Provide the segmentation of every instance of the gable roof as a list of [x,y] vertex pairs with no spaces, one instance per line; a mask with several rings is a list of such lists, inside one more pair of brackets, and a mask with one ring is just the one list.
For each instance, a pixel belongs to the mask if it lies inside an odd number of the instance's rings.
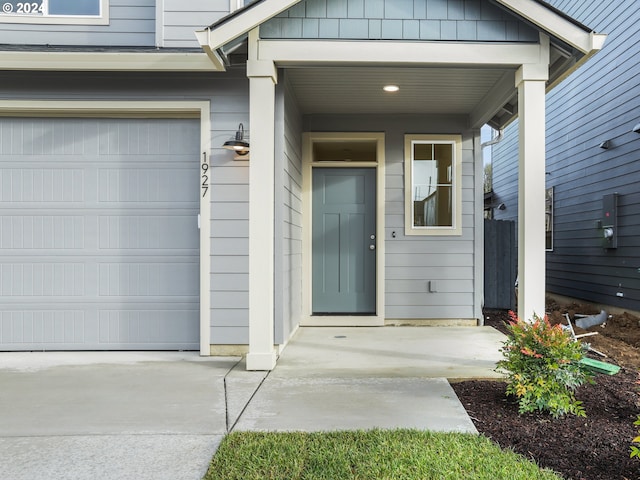
[[[586,26],[542,0],[487,0],[498,5],[515,16],[531,24],[548,34],[552,38],[577,50],[584,55],[589,55],[602,48],[606,36],[597,34]],[[235,11],[200,31],[196,32],[201,45],[207,46],[214,51],[241,36],[270,19],[301,2],[301,0],[257,0]]]

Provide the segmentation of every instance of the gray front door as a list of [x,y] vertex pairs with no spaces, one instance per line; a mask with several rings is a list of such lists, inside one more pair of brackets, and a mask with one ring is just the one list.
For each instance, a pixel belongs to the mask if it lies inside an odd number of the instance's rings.
[[313,168],[312,257],[312,314],[376,314],[376,171],[372,168]]

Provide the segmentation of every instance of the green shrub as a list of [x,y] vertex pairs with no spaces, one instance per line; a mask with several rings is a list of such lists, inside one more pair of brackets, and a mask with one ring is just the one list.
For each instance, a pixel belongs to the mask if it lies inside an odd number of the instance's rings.
[[574,342],[561,325],[551,325],[546,317],[542,319],[534,315],[532,323],[519,320],[514,313],[510,312],[512,320],[508,326],[508,334],[501,350],[504,359],[498,362],[498,368],[507,371],[507,394],[517,396],[520,414],[537,411],[547,411],[555,418],[569,413],[578,416],[587,416],[581,402],[576,400],[574,393],[576,388],[591,379],[591,374],[579,364],[587,349],[578,342]]
[[[640,460],[640,429],[638,433],[639,435],[632,440],[633,445],[630,446],[631,450],[630,457],[632,458],[636,458]],[[638,415],[637,419],[634,423],[634,425],[639,426],[640,426],[640,415]]]

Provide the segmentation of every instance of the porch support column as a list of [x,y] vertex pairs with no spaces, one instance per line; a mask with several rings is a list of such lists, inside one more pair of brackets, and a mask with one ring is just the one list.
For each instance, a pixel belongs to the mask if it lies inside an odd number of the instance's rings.
[[257,61],[257,34],[250,33],[250,56],[247,66],[250,88],[250,121],[249,204],[249,351],[246,358],[246,370],[272,370],[275,366],[277,357],[274,344],[274,152],[275,110],[275,87],[277,80],[277,71],[272,61]]
[[530,320],[534,313],[542,318],[545,313],[545,273],[546,269],[545,242],[545,92],[548,75],[548,63],[542,63],[533,65],[524,65],[516,72],[516,84],[518,91],[519,125],[519,169],[518,216],[518,317],[524,320]]

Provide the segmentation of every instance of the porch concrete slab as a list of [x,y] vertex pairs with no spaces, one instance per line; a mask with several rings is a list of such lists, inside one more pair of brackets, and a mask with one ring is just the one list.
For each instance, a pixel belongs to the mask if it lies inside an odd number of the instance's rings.
[[404,378],[285,378],[281,376],[269,376],[245,411],[235,429],[239,431],[326,431],[382,428],[383,429],[408,428],[437,431],[450,431],[476,433],[478,432],[446,379]]
[[387,378],[410,377],[459,379],[486,378],[501,378],[494,370],[496,363],[501,358],[500,349],[506,336],[491,327],[416,327],[406,326],[388,327],[301,327],[284,350],[272,375],[291,378],[298,377],[376,377]]
[[278,431],[316,431],[381,428],[412,428],[438,431],[477,432],[474,426],[447,379],[500,378],[494,370],[504,336],[492,328],[486,327],[301,327],[283,352],[274,371],[268,375],[238,421],[235,430]]
[[0,359],[0,478],[23,479],[74,479],[78,478],[159,479],[201,479],[215,450],[226,431],[226,416],[224,379],[240,358],[204,358],[193,352],[164,353],[116,352],[79,352],[75,353],[1,353]]

